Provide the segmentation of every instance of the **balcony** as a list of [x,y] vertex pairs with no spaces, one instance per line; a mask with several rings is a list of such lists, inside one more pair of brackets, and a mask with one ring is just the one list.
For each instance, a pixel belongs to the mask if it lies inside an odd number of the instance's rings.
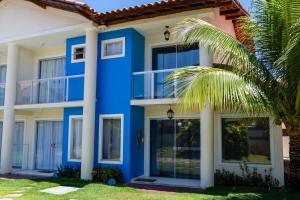
[[[76,75],[74,76],[69,76],[41,79],[34,80],[22,81],[17,82],[16,101],[16,105],[42,104],[57,103],[62,103],[76,101],[82,101],[83,97],[84,75]],[[1,89],[0,92],[1,95]]]
[[148,100],[161,99],[159,100],[168,99],[176,99],[178,86],[175,80],[173,84],[174,85],[167,84],[166,81],[168,76],[173,73],[179,70],[178,68],[176,69],[170,69],[162,70],[150,71],[138,72],[134,72],[133,75],[132,79],[133,81],[132,100]]

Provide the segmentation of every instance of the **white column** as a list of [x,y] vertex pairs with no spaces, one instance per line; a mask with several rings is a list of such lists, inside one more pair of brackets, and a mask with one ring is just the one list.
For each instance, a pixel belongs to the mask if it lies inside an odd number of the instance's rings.
[[[201,188],[205,189],[206,188],[213,187],[214,185],[214,126],[213,122],[214,117],[213,110],[209,105],[206,105],[203,109],[200,115],[201,115],[201,162],[200,171],[201,177],[200,184]],[[200,65],[203,66],[211,67],[212,65],[212,58],[210,54],[208,53],[207,49],[201,47],[200,50]]]
[[82,148],[81,171],[81,178],[85,180],[92,180],[92,175],[94,152],[94,138],[95,116],[96,92],[97,63],[97,57],[98,35],[98,31],[96,27],[91,27],[86,29],[85,66],[84,91],[83,117],[82,143]]
[[9,42],[8,46],[7,69],[6,75],[5,98],[4,104],[3,127],[2,144],[1,155],[1,168],[0,173],[8,173],[11,171],[12,153],[12,145],[14,126],[15,117],[14,112],[14,107],[16,96],[16,85],[17,73],[18,59],[19,49],[18,45]]

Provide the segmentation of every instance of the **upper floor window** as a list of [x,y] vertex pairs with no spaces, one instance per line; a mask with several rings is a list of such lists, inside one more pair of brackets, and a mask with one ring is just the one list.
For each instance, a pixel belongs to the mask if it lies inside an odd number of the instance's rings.
[[270,131],[269,118],[235,118],[222,118],[222,162],[242,162],[258,164],[271,164],[270,141]]
[[81,44],[77,45],[73,45],[72,48],[72,56],[71,61],[72,63],[83,62],[85,59],[85,46],[84,44]]
[[199,66],[200,62],[199,55],[199,47],[198,43],[196,43],[189,46],[178,45],[162,46],[152,48],[152,70],[160,70],[169,69],[180,68],[190,66]]
[[125,56],[125,37],[121,37],[123,38],[119,38],[107,40],[103,40],[101,46],[101,58],[104,59],[114,58],[123,57]]

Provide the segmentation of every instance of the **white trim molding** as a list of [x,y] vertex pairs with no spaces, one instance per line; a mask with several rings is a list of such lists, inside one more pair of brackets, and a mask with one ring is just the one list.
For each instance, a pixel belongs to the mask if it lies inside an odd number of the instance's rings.
[[[98,157],[98,163],[103,164],[123,164],[123,156],[124,130],[124,114],[106,114],[102,115],[99,115],[99,134]],[[120,148],[120,159],[119,161],[111,160],[104,160],[103,157],[102,153],[103,143],[103,120],[106,119],[120,119],[121,121],[121,125]]]
[[[121,38],[116,38],[112,39],[104,40],[101,41],[101,58],[102,60],[116,58],[125,57],[125,52],[126,38],[124,37],[119,37]],[[117,42],[122,42],[122,52],[121,54],[111,55],[105,55],[105,46],[108,44],[115,43],[119,43]]]
[[[84,44],[75,44],[77,45],[72,45],[71,48],[71,63],[77,63],[84,62],[85,60],[85,51],[86,45]],[[83,48],[83,58],[81,59],[76,59],[74,58],[75,50],[78,48]]]
[[70,115],[69,118],[68,123],[69,121],[68,128],[68,162],[81,162],[81,159],[75,159],[71,158],[71,153],[70,155],[71,149],[71,138],[74,137],[70,134],[72,134],[72,121],[75,119],[79,119],[83,120],[83,116],[81,115]]

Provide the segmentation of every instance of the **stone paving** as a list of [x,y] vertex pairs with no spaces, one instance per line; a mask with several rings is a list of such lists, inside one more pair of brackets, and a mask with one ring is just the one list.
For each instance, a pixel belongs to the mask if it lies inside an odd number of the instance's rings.
[[3,198],[0,198],[0,200],[13,200],[13,198],[17,198],[22,196],[24,195],[22,194],[33,187],[24,187],[19,190],[13,192],[7,195]]
[[50,188],[42,190],[40,190],[41,192],[50,193],[48,194],[62,195],[73,192],[77,191],[80,188],[72,187],[62,186],[58,186],[56,187]]

